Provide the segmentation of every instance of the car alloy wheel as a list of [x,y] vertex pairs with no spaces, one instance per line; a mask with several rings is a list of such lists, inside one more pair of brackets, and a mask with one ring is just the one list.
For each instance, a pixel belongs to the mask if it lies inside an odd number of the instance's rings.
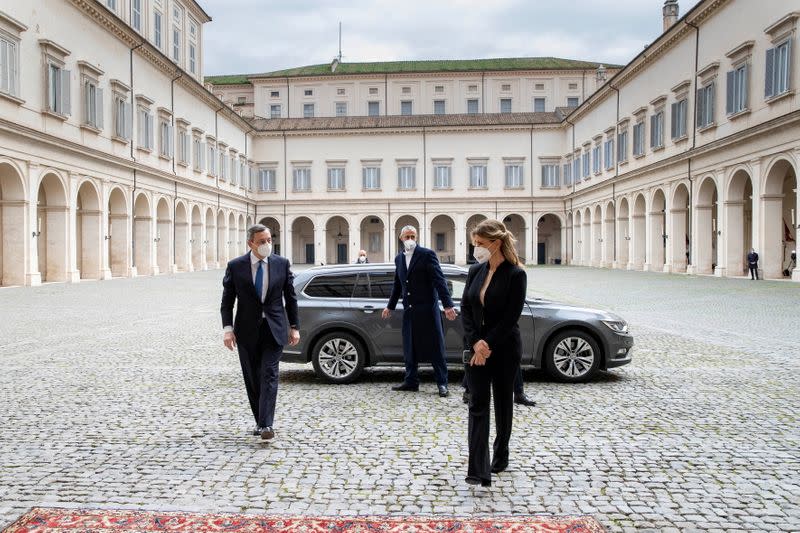
[[362,373],[365,362],[365,352],[360,342],[353,336],[347,333],[340,332],[328,334],[319,339],[314,347],[312,360],[315,371],[319,377],[333,383],[348,383],[354,381]]
[[549,373],[560,380],[574,382],[585,381],[594,373],[599,365],[600,352],[596,343],[592,337],[580,330],[569,330],[558,335],[548,344],[547,357],[547,365]]

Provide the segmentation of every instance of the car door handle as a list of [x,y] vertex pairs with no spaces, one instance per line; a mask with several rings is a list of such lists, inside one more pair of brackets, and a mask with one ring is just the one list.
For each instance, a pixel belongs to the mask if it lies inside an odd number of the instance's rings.
[[364,306],[362,309],[364,313],[374,313],[372,312],[376,309],[374,308],[376,307],[367,305],[368,306]]

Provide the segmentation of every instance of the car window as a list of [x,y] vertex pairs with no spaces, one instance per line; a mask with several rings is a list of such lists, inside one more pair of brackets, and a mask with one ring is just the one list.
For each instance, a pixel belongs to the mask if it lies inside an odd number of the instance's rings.
[[364,273],[359,274],[357,283],[356,283],[352,298],[369,298],[369,279],[368,274]]
[[461,300],[463,293],[466,283],[467,275],[459,273],[455,274],[446,273],[445,276],[449,293],[454,300]]
[[334,276],[322,275],[314,278],[305,288],[303,292],[310,297],[341,298],[350,298],[353,293],[356,282],[357,275],[350,275]]
[[392,292],[394,281],[394,273],[371,273],[370,276],[371,298],[375,298],[386,299],[390,298]]

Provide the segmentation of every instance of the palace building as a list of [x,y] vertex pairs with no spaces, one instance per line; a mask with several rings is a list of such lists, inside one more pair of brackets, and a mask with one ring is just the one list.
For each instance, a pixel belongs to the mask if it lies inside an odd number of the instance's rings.
[[[527,264],[561,264],[723,276],[744,276],[747,252],[754,247],[766,278],[783,278],[796,243],[798,224],[797,170],[800,163],[800,54],[797,49],[800,12],[792,1],[703,0],[681,17],[676,0],[666,0],[661,13],[665,31],[625,66],[555,58],[524,58],[347,63],[338,61],[272,72],[203,77],[203,28],[212,18],[193,0],[32,0],[3,4],[0,17],[0,286],[215,269],[246,250],[245,228],[260,221],[272,229],[277,252],[300,264],[353,262],[359,249],[367,250],[370,261],[389,261],[398,250],[397,231],[408,223],[420,228],[420,242],[438,252],[441,261],[465,265],[471,258],[469,230],[486,217],[503,219],[516,236],[518,251]],[[800,282],[796,265],[788,274]]]

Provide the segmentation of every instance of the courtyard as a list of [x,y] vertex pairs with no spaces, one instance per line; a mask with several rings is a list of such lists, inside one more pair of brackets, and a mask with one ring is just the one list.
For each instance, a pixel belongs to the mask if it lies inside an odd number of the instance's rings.
[[[310,365],[282,365],[275,440],[265,443],[249,434],[251,422],[237,356],[222,347],[219,311],[222,271],[0,289],[0,406],[0,528],[33,506],[52,506],[324,515],[349,514],[436,515],[537,514],[590,514],[611,531],[800,531],[800,367],[800,330],[796,315],[800,289],[793,283],[571,267],[529,267],[529,294],[617,311],[630,322],[636,341],[633,363],[579,386],[556,383],[537,371],[526,371],[526,392],[540,403],[534,408],[516,406],[510,467],[489,490],[466,485],[466,411],[459,394],[437,398],[431,370],[424,372],[420,394],[392,393],[388,388],[402,379],[401,368],[369,370],[355,385],[331,386],[317,380]],[[458,393],[462,371],[451,369],[452,391]]]

